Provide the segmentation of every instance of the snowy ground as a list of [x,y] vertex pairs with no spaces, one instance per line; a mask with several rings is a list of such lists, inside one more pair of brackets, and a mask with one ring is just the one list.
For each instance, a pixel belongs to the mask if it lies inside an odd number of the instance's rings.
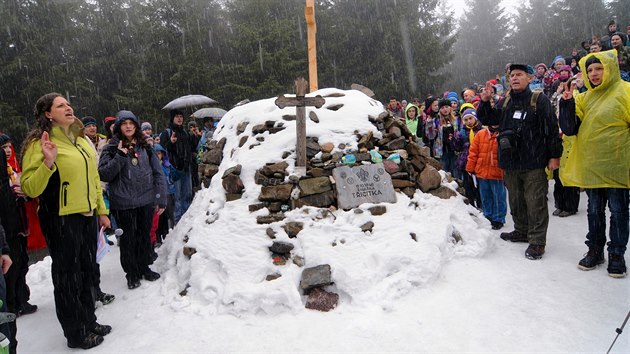
[[[114,246],[101,265],[102,289],[116,295],[114,303],[96,308],[99,322],[112,325],[113,330],[102,345],[90,351],[103,353],[210,352],[600,352],[606,352],[630,308],[630,283],[628,279],[614,279],[607,276],[605,265],[589,272],[580,271],[575,266],[587,248],[583,243],[586,230],[586,197],[583,193],[578,215],[566,218],[550,217],[547,252],[541,261],[529,261],[523,255],[526,245],[503,242],[498,237],[499,231],[489,231],[489,225],[483,226],[484,232],[492,232],[498,241],[491,243],[487,252],[477,257],[456,257],[445,263],[428,282],[412,289],[386,307],[368,303],[342,303],[327,314],[309,310],[279,312],[275,314],[212,314],[201,306],[190,306],[182,311],[173,306],[167,278],[151,283],[144,281],[139,289],[128,290],[118,259],[118,248]],[[18,318],[19,353],[74,352],[68,349],[55,313],[50,272],[50,257],[32,266],[27,279],[32,291],[31,303],[39,305],[38,313]],[[614,353],[630,353],[630,328],[626,328],[613,349]],[[512,230],[510,216],[504,230]]]

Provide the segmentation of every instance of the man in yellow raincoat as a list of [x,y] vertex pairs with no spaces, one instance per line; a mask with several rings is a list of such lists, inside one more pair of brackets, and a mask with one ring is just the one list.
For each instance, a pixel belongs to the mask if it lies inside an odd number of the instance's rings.
[[629,236],[630,147],[630,83],[621,80],[616,50],[592,53],[581,59],[579,63],[581,70],[587,74],[588,80],[584,81],[587,91],[573,97],[573,90],[566,89],[560,102],[560,126],[566,135],[577,135],[565,167],[559,171],[563,185],[585,188],[588,198],[588,209],[587,214],[589,230],[586,241],[589,251],[577,266],[583,270],[590,270],[605,262],[603,249],[606,243],[606,229],[605,210],[607,202],[611,213],[608,249],[609,256],[608,273],[611,277],[621,278],[626,276],[626,267],[624,258]]

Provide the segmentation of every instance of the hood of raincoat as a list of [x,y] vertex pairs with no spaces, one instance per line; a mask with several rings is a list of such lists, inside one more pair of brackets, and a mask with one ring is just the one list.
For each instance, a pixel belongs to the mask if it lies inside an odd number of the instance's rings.
[[415,119],[417,119],[421,113],[420,112],[420,108],[417,106],[411,103],[408,103],[404,111],[405,115],[404,115],[406,120],[408,120],[409,119],[407,114],[408,110],[412,107],[415,107],[416,109],[416,115]]
[[587,55],[579,61],[580,70],[587,75],[586,61],[591,57],[594,56],[598,58],[604,67],[604,71],[601,84],[593,88],[590,82],[586,76],[584,83],[588,90],[599,91],[605,90],[616,82],[621,81],[616,49],[614,50],[602,51],[604,52],[591,53]]

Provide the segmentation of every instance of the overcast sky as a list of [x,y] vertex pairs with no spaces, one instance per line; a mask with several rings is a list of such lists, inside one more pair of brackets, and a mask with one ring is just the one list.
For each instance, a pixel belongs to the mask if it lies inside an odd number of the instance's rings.
[[[445,0],[446,2],[454,12],[456,17],[459,18],[470,5],[470,0]],[[522,0],[500,0],[501,5],[505,7],[507,11],[511,12],[515,12],[518,5],[526,1]]]

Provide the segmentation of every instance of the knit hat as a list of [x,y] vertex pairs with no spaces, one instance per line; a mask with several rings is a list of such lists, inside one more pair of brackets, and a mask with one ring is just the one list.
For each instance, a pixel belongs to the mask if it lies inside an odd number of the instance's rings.
[[188,122],[187,125],[188,129],[192,128],[193,127],[198,127],[197,123],[193,120],[192,120]]
[[451,101],[448,99],[440,99],[438,103],[438,106],[440,110],[443,106],[451,106]]
[[548,68],[544,63],[540,63],[536,65],[535,68],[536,69],[537,69],[542,66],[545,70],[546,72],[548,69]]
[[11,142],[11,138],[6,134],[0,134],[0,146],[6,144],[7,142]]
[[137,118],[131,111],[125,110],[120,110],[116,115],[116,120],[114,130],[114,132],[117,132],[124,121],[128,120],[132,120],[137,128],[141,128]]
[[150,123],[148,122],[143,122],[141,125],[141,130],[143,131],[148,130],[152,130],[152,127]]
[[572,69],[569,65],[565,65],[561,67],[560,71],[566,71],[571,72],[572,70]]
[[474,105],[470,103],[464,103],[460,108],[460,113],[463,113],[465,110],[470,109],[474,109]]
[[470,115],[477,119],[477,115],[475,110],[471,108],[467,108],[469,109],[465,109],[462,115],[462,118],[465,118]]
[[84,126],[85,127],[86,127],[90,125],[95,125],[96,127],[96,119],[90,116],[87,116],[81,119]]

